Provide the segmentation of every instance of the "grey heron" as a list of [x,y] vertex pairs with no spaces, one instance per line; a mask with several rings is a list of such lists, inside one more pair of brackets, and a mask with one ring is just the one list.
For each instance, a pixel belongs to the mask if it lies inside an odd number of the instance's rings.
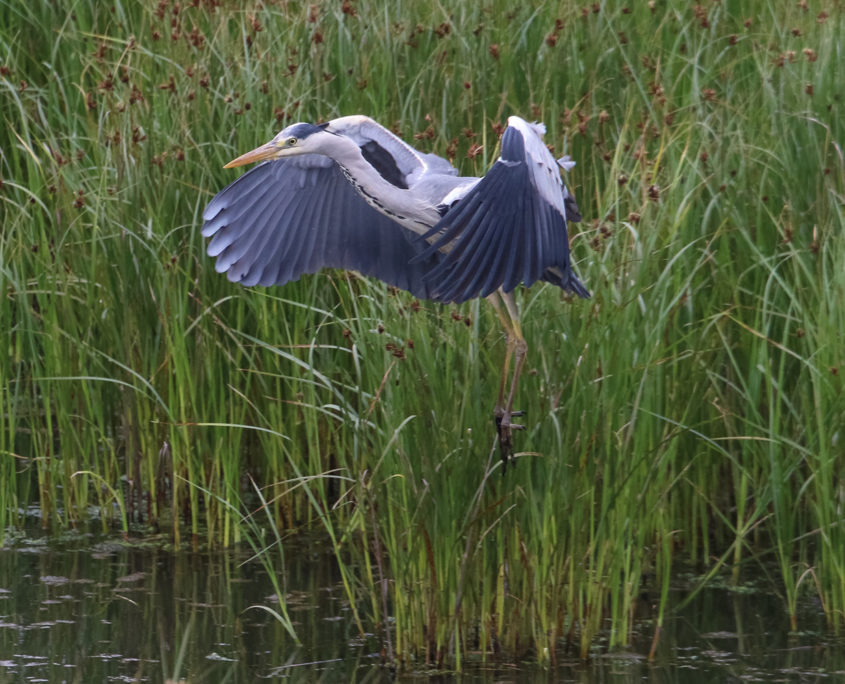
[[[202,235],[209,237],[208,254],[216,259],[216,270],[245,285],[278,286],[326,267],[352,269],[412,293],[416,297],[442,302],[460,302],[483,296],[490,301],[506,332],[506,352],[494,415],[504,468],[513,454],[513,431],[524,427],[514,423],[513,403],[527,348],[513,291],[519,283],[529,286],[541,279],[584,298],[591,296],[572,270],[566,222],[580,220],[575,200],[561,180],[559,167],[543,142],[546,127],[511,115],[502,137],[500,155],[484,177],[462,177],[446,159],[418,151],[367,116],[347,116],[318,124],[296,123],[285,128],[270,141],[226,164],[227,168],[263,161],[219,192],[204,209]],[[567,171],[573,163],[565,156],[557,163]]]

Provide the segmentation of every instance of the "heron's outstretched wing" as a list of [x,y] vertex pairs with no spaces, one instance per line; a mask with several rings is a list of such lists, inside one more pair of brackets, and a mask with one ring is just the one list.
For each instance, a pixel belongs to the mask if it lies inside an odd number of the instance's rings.
[[204,211],[202,234],[210,238],[208,254],[217,258],[215,267],[218,272],[226,272],[229,279],[247,285],[280,285],[326,267],[352,269],[408,291],[420,298],[430,298],[430,286],[423,279],[423,274],[435,266],[440,257],[432,254],[409,263],[427,247],[405,228],[370,207],[356,192],[333,161],[321,155],[304,155],[287,159],[266,162],[255,167],[230,184],[211,200]]
[[569,195],[562,183],[554,160],[542,141],[543,126],[530,124],[517,117],[510,117],[502,141],[501,155],[489,171],[424,237],[434,240],[422,256],[430,257],[440,250],[445,252],[444,256],[425,277],[435,299],[442,301],[461,301],[489,294],[500,288],[511,292],[521,281],[527,286],[542,278],[584,297],[590,296],[571,269],[565,204]]

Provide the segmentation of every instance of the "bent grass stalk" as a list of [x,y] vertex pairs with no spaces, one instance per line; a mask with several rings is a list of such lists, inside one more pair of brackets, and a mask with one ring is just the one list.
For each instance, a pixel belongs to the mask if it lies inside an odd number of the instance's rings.
[[[81,476],[89,476],[98,482],[102,487],[108,491],[114,504],[119,508],[120,514],[121,526],[123,533],[124,539],[128,538],[129,528],[125,505],[122,497],[117,490],[113,487],[100,475],[92,471],[77,471],[71,475],[71,480]],[[101,503],[101,509],[105,509],[105,504]]]

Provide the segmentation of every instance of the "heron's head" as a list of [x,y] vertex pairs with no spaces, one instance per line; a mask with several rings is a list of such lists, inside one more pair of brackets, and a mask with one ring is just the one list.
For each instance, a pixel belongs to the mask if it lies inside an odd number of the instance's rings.
[[228,168],[240,166],[250,163],[276,159],[303,154],[325,154],[323,145],[334,136],[325,130],[328,124],[295,123],[285,128],[267,143],[227,163],[224,168]]

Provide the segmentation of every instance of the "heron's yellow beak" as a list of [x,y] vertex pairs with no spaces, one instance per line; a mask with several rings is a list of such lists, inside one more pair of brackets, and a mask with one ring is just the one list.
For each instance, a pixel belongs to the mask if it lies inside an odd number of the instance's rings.
[[279,150],[279,147],[272,141],[240,156],[224,165],[224,168],[231,168],[245,165],[251,163],[262,161],[273,158]]

